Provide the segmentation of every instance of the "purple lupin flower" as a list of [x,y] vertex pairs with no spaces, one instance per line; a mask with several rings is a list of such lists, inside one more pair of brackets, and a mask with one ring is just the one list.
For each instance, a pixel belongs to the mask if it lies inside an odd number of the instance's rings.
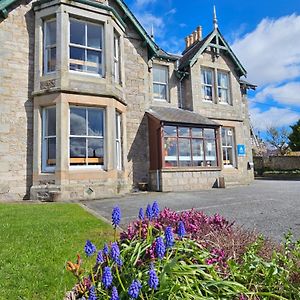
[[115,286],[112,288],[112,292],[110,300],[120,300],[117,289]]
[[160,259],[162,259],[164,257],[166,248],[165,249],[165,245],[162,237],[157,237],[155,243],[155,250],[156,256]]
[[99,250],[98,255],[97,253],[96,263],[98,264],[102,264],[104,261],[103,254],[103,250]]
[[159,206],[157,202],[158,201],[154,201],[152,207],[152,215],[154,218],[158,218],[159,214],[160,211]]
[[113,261],[117,262],[118,259],[120,254],[120,250],[118,245],[117,242],[113,242],[111,246],[111,248],[110,255]]
[[177,233],[180,238],[184,238],[183,237],[186,233],[185,227],[183,221],[179,221],[178,226],[178,228]]
[[140,284],[139,280],[133,280],[133,281],[130,286],[128,290],[128,295],[133,299],[137,299],[139,295],[140,291],[140,290],[142,287],[141,282]]
[[96,252],[96,248],[94,244],[89,240],[87,240],[85,245],[84,250],[86,254],[88,257],[92,255]]
[[121,212],[119,207],[117,206],[116,205],[113,209],[112,214],[112,224],[115,228],[120,224],[121,216]]
[[95,287],[93,285],[91,288],[90,286],[89,292],[89,296],[88,300],[96,300],[98,299],[96,295]]
[[166,247],[166,248],[170,248],[173,247],[174,243],[174,239],[173,235],[172,228],[168,226],[165,231]]
[[149,277],[148,284],[150,288],[156,290],[158,286],[159,282],[159,280],[155,271],[153,267],[154,266],[152,266],[149,271]]
[[141,221],[144,220],[144,212],[143,208],[140,208],[139,211],[139,215],[138,216]]
[[152,209],[151,205],[149,204],[148,203],[146,210],[146,214],[147,218],[151,221],[153,216]]
[[106,268],[105,266],[102,277],[102,282],[104,286],[105,289],[107,289],[111,286],[113,279],[110,267],[107,266]]
[[107,244],[105,243],[103,250],[103,254],[107,256],[109,253],[109,249]]

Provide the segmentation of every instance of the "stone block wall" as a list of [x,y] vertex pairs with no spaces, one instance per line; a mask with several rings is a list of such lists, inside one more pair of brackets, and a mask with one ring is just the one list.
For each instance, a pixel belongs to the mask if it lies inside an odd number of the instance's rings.
[[0,103],[0,200],[19,200],[28,198],[32,179],[33,107],[31,93],[33,89],[33,61],[34,39],[34,15],[31,9],[31,4],[26,1],[20,1],[17,7],[13,7],[7,18],[0,21],[0,96],[1,94]]
[[253,158],[255,171],[261,172],[269,170],[283,171],[294,170],[300,170],[300,156],[272,156],[268,157],[255,157]]

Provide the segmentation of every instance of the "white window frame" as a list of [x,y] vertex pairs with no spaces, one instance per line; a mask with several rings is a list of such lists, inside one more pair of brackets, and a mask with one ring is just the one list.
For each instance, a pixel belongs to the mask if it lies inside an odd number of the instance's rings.
[[117,170],[122,170],[122,125],[121,127],[122,121],[122,115],[117,110],[116,113],[116,154]]
[[[69,118],[68,139],[68,145],[69,147],[68,152],[69,168],[74,170],[79,169],[98,169],[102,170],[106,169],[106,139],[107,141],[106,134],[106,112],[105,108],[93,106],[84,106],[70,105],[69,110]],[[93,138],[102,139],[103,141],[103,165],[90,165],[86,164],[78,165],[71,165],[70,156],[70,141],[72,137],[77,138],[86,138],[84,139]],[[71,107],[85,109],[91,108],[101,110],[103,111],[103,136],[99,136],[79,135],[72,135],[70,134],[71,122]],[[86,123],[87,131],[86,131],[88,134],[88,112],[86,112]],[[86,157],[87,159],[88,151],[88,143],[86,143]]]
[[[237,167],[236,160],[236,155],[235,151],[236,145],[235,139],[234,128],[230,127],[222,127],[221,131],[225,130],[225,139],[227,135],[229,136],[228,132],[231,132],[232,140],[232,145],[226,146],[223,145],[223,141],[221,141],[222,152],[222,156],[223,166],[226,168],[235,168]],[[232,155],[233,161],[231,164],[225,164],[223,158],[223,149],[226,149],[226,156],[229,157],[228,152],[228,151],[232,151]],[[221,138],[223,138],[222,132],[221,134]]]
[[55,138],[56,140],[56,135],[51,135],[49,136],[45,134],[46,132],[46,128],[48,120],[47,115],[47,110],[51,108],[55,108],[55,106],[49,106],[51,107],[46,107],[42,108],[42,154],[41,152],[42,158],[42,172],[45,173],[51,173],[55,172],[55,170],[56,166],[49,166],[47,163],[48,153],[47,140],[50,138]]
[[113,63],[114,67],[113,72],[114,82],[120,84],[121,82],[121,61],[120,56],[121,58],[120,51],[120,42],[121,38],[119,34],[115,31],[114,31],[113,50]]
[[[231,103],[230,98],[230,83],[229,72],[228,72],[221,70],[217,70],[217,76],[216,80],[217,84],[217,95],[218,101],[220,104],[224,104],[227,105]],[[219,79],[218,81],[219,74],[222,74],[227,76],[227,87],[222,85],[219,85]],[[221,90],[225,91],[227,96],[227,100],[225,101],[220,97],[219,96],[219,91]]]
[[[204,101],[212,103],[213,102],[214,94],[214,74],[213,69],[204,67],[201,67],[201,84],[202,90],[201,88],[202,100]],[[211,80],[212,80],[211,84],[210,84],[203,82],[202,81],[202,72],[210,72],[211,74]],[[212,96],[209,96],[205,95],[204,90],[205,92],[205,87],[210,87],[212,92]]]
[[[153,98],[156,102],[157,101],[169,102],[169,66],[165,65],[153,64],[153,84]],[[159,98],[155,98],[154,95],[154,87],[155,83],[157,85],[161,85],[166,86],[166,99]],[[166,71],[166,82],[162,82],[154,81],[154,69],[157,68]]]
[[[54,17],[53,19],[45,20],[43,26],[43,74],[51,74],[56,72],[57,54],[57,46],[56,48],[57,42],[57,36],[56,34],[55,39],[56,43],[51,45],[46,45],[47,36],[46,35],[47,31],[46,28],[48,23],[55,22],[56,26],[56,32],[57,30],[57,25],[56,20]],[[53,49],[54,47],[56,50],[55,69],[54,71],[49,71],[48,68],[48,60],[49,50]]]
[[[69,72],[89,75],[100,77],[104,77],[105,71],[104,67],[105,65],[104,48],[105,50],[104,39],[104,24],[95,22],[92,22],[71,17],[70,19],[69,17],[69,45],[68,49],[69,53],[69,65],[68,63]],[[71,21],[73,21],[80,22],[85,24],[85,42],[87,45],[87,24],[97,25],[97,26],[101,27],[102,32],[101,41],[102,48],[97,48],[85,46],[78,44],[71,43]],[[70,53],[70,49],[71,47],[80,48],[85,50],[85,58],[84,63],[86,63],[82,66],[86,66],[87,60],[87,54],[88,50],[100,52],[101,54],[101,61],[102,63],[98,65],[101,69],[101,73],[88,72],[87,70],[79,71],[81,70],[71,70],[70,67],[71,62]]]

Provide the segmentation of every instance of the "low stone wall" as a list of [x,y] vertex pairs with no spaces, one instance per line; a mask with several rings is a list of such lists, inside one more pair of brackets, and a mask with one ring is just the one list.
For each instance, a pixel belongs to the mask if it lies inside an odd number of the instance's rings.
[[280,156],[260,157],[257,156],[253,158],[255,171],[261,174],[265,171],[270,171],[274,170],[279,171],[284,171],[300,169],[300,156]]

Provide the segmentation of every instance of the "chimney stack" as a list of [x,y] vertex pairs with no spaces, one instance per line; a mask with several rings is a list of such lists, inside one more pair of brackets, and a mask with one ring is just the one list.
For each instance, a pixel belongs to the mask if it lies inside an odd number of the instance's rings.
[[198,26],[195,31],[193,31],[190,35],[185,38],[186,48],[188,48],[198,41],[201,41],[202,39],[202,27],[200,26]]

